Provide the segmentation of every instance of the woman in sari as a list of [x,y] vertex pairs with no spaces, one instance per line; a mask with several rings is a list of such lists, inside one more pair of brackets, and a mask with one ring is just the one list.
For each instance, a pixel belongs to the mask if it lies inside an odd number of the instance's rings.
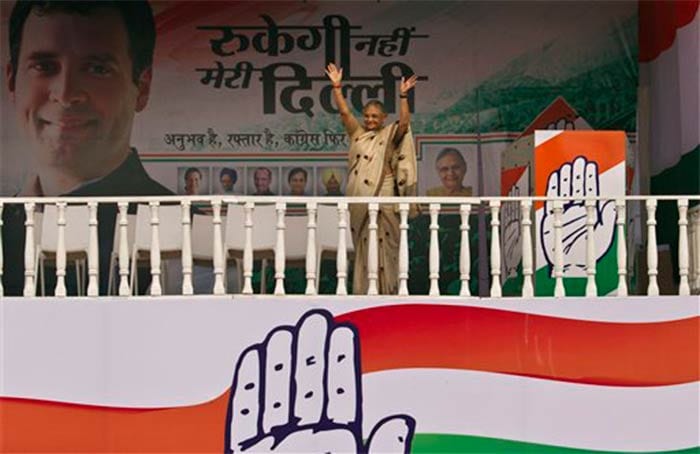
[[[326,73],[333,85],[333,95],[351,144],[348,156],[348,175],[346,195],[363,197],[380,196],[411,196],[416,194],[417,171],[415,149],[410,128],[410,112],[407,98],[409,91],[416,85],[417,77],[402,78],[399,91],[400,105],[399,120],[388,125],[384,124],[387,116],[383,104],[377,100],[368,102],[363,109],[363,124],[359,123],[348,107],[342,91],[342,69],[331,63],[326,67]],[[395,205],[384,204],[380,206],[377,219],[378,257],[378,290],[380,294],[396,294],[398,289],[399,216]],[[369,214],[367,204],[350,204],[350,222],[355,251],[353,294],[367,293],[368,283]]]

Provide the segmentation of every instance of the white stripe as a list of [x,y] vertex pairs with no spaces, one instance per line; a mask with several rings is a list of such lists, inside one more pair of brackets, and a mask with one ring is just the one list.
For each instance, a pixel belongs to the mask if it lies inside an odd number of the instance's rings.
[[326,308],[333,314],[398,303],[426,304],[432,303],[506,310],[557,317],[622,323],[669,321],[700,315],[697,297],[605,298],[605,304],[593,304],[586,298],[570,298],[563,304],[552,299],[480,299],[415,297],[411,298],[378,298],[372,302],[365,298],[311,298],[300,296],[280,299],[275,297],[223,298],[209,297],[167,298],[137,302],[102,298],[98,301],[66,299],[21,300],[6,297],[0,303],[2,373],[0,377],[0,396],[37,399],[97,405],[142,408],[194,405],[213,399],[230,387],[236,358],[248,346],[262,341],[270,330],[279,325],[294,325],[302,314],[311,308]]
[[365,417],[363,430],[368,431],[379,420],[389,414],[403,413],[412,415],[416,420],[416,433],[461,434],[596,450],[650,451],[682,449],[699,446],[699,410],[700,386],[698,382],[676,386],[631,388],[584,385],[474,371],[413,369],[390,371],[368,374],[364,380]]
[[536,130],[534,134],[535,138],[535,147],[540,146],[564,132],[564,130]]
[[696,14],[694,20],[678,30],[673,45],[650,63],[640,65],[640,71],[648,71],[650,82],[650,115],[651,119],[650,136],[652,154],[651,167],[651,174],[655,175],[677,164],[683,154],[697,147],[700,142],[700,90],[699,86],[700,62],[700,14]]

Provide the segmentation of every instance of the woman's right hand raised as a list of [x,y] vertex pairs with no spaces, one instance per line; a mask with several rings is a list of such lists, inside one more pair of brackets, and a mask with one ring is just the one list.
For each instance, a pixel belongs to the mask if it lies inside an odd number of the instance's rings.
[[342,68],[338,68],[334,63],[329,63],[325,71],[326,74],[329,78],[334,86],[340,84],[342,80]]

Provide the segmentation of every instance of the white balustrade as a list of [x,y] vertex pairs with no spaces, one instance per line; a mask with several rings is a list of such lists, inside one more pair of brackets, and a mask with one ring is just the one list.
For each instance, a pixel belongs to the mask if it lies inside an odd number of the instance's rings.
[[378,295],[378,233],[377,235],[378,226],[377,221],[379,205],[376,203],[370,203],[368,208],[369,214],[369,223],[368,227],[369,231],[368,248],[368,286],[367,295]]
[[688,210],[688,199],[682,198],[678,200],[679,221],[678,219],[679,231],[678,258],[680,283],[679,286],[679,295],[690,295],[690,290],[688,278],[689,269],[688,232],[687,233],[688,220],[687,216]]
[[88,279],[87,296],[94,297],[99,296],[99,256],[98,233],[98,225],[97,212],[98,206],[97,202],[88,202],[89,216],[89,229],[88,254]]
[[440,204],[432,203],[429,205],[430,221],[430,228],[429,265],[429,279],[430,281],[429,296],[440,296],[439,283],[439,273],[440,257],[438,233],[439,229],[438,217],[440,209]]
[[337,204],[338,216],[338,245],[336,258],[337,276],[337,280],[336,295],[347,295],[347,250],[346,233],[348,225],[347,221],[348,211],[348,204],[345,202],[341,202]]
[[399,284],[398,293],[401,296],[405,296],[409,294],[408,287],[409,259],[408,236],[408,222],[409,204],[405,203],[399,204],[400,224],[399,252],[398,273]]
[[244,223],[245,233],[245,240],[243,258],[243,272],[244,282],[242,290],[242,294],[253,294],[252,282],[253,270],[253,247],[252,243],[253,239],[253,218],[254,202],[246,202],[244,209],[245,217]]
[[562,222],[563,204],[562,200],[553,200],[554,229],[554,274],[555,280],[554,297],[565,297],[565,291],[563,281],[563,253]]
[[181,261],[182,265],[182,271],[183,275],[182,280],[182,295],[190,295],[194,294],[192,280],[192,270],[193,262],[192,258],[191,229],[191,219],[190,210],[191,204],[189,200],[183,200],[181,204],[182,241]]
[[57,236],[56,259],[56,278],[55,297],[65,297],[66,295],[65,279],[66,271],[66,259],[65,236],[66,218],[65,216],[66,202],[60,202],[56,204],[57,210]]
[[490,295],[492,297],[501,297],[502,293],[500,277],[501,271],[501,259],[500,236],[500,218],[499,214],[500,206],[500,201],[496,200],[491,200],[489,204],[491,215],[491,244],[490,261],[492,284],[491,282]]
[[276,230],[277,234],[275,256],[275,284],[274,295],[284,295],[285,293],[284,283],[285,271],[285,259],[286,255],[285,250],[285,218],[286,204],[282,202],[278,202],[276,205],[277,219]]
[[24,204],[26,220],[25,221],[25,240],[24,263],[24,280],[23,297],[33,297],[36,293],[35,270],[35,253],[34,218],[35,202],[27,202]]
[[[99,297],[99,203],[115,203],[118,207],[115,260],[118,256],[120,297],[130,295],[129,272],[129,203],[149,203],[151,296],[163,295],[161,254],[171,250],[160,237],[165,211],[160,209],[161,203],[171,204],[173,199],[160,197],[124,199],[115,197],[97,200],[87,198],[20,200],[25,212],[24,278],[22,294],[27,297],[36,296],[37,285],[36,260],[42,257],[37,251],[35,203],[56,205],[57,219],[48,228],[56,228],[56,281],[54,293],[59,298],[67,295],[66,283],[69,231],[72,227],[71,206],[86,203],[88,210],[87,229],[87,294],[91,297]],[[501,211],[506,216],[504,203],[520,203],[520,230],[522,261],[522,297],[534,296],[534,242],[532,236],[532,204],[544,198],[523,198],[483,197],[459,204],[460,225],[459,270],[459,296],[470,297],[471,260],[469,219],[472,203],[489,203],[491,237],[489,256],[491,284],[490,297],[502,296]],[[318,294],[318,248],[320,221],[318,204],[329,201],[313,198],[305,201],[308,222],[289,224],[285,221],[287,198],[275,199],[276,236],[274,245],[275,263],[275,295],[285,295],[286,230],[292,229],[289,238],[306,241],[304,293],[310,296]],[[647,295],[659,295],[656,214],[658,201],[672,201],[670,196],[621,196],[614,200],[616,213],[615,226],[617,270],[617,296],[628,296],[628,252],[632,235],[627,226],[627,204],[631,201],[645,204],[647,216],[646,227]],[[367,253],[368,295],[379,295],[380,245],[378,220],[382,204],[392,203],[399,208],[398,296],[409,296],[409,213],[411,200],[401,202],[367,198],[356,203],[367,203],[369,215]],[[697,196],[677,196],[678,218],[678,294],[682,296],[700,292],[700,209],[694,206]],[[597,240],[595,234],[598,205],[604,198],[585,199],[585,243],[586,297],[597,298]],[[551,201],[553,220],[553,272],[555,297],[565,297],[564,256],[571,251],[564,251],[564,205],[569,199],[561,198]],[[179,219],[182,229],[182,295],[193,295],[194,289],[191,206],[200,198],[179,199]],[[213,295],[225,294],[225,263],[221,211],[222,197],[201,197],[212,205]],[[244,228],[240,235],[245,237],[243,248],[242,293],[252,295],[253,259],[253,232],[258,226],[253,224],[255,204],[260,198],[242,198],[230,203],[243,203]],[[439,220],[443,201],[429,203],[429,250],[427,259],[430,296],[439,296],[440,265]],[[330,200],[337,205],[337,295],[347,295],[348,202],[339,200]],[[2,254],[8,244],[0,242],[0,296],[4,296],[8,286],[3,286],[2,278],[8,276]],[[8,201],[0,198],[0,240],[7,237],[1,217]],[[78,281],[80,289],[86,284]]]
[[152,278],[151,283],[151,296],[159,296],[162,294],[162,290],[160,278],[161,272],[161,258],[159,236],[159,219],[158,214],[159,202],[150,202],[149,204],[151,212],[151,245],[150,256],[151,274]]
[[471,204],[462,204],[460,207],[460,252],[459,257],[460,279],[461,283],[459,296],[471,296],[470,287],[471,259],[469,230],[470,232],[469,219],[471,208]]
[[213,225],[213,244],[212,257],[214,272],[214,284],[213,293],[216,295],[221,295],[225,294],[224,277],[224,264],[223,251],[222,228],[221,208],[222,202],[220,198],[212,200],[213,217],[212,221]]
[[659,289],[657,281],[658,269],[658,256],[656,234],[656,220],[655,216],[657,203],[656,199],[649,199],[646,201],[647,217],[647,255],[648,283],[647,294],[650,296],[655,296],[659,295]]
[[625,234],[626,210],[626,205],[624,199],[616,199],[616,206],[617,252],[618,278],[617,296],[627,296],[628,292],[626,276],[627,276],[627,254]]
[[532,297],[534,293],[533,281],[532,277],[533,273],[533,256],[532,239],[531,226],[532,222],[530,217],[532,202],[526,199],[521,201],[521,236],[522,258],[523,282],[522,297]]
[[316,244],[317,214],[317,206],[316,202],[307,202],[307,214],[308,218],[307,227],[307,243],[305,267],[306,273],[306,284],[305,295],[316,295],[316,279],[321,278],[316,276]]
[[595,240],[596,206],[596,201],[592,199],[587,199],[585,202],[586,216],[586,268],[587,280],[585,294],[589,297],[593,297],[597,296],[596,274],[596,261],[597,263]]

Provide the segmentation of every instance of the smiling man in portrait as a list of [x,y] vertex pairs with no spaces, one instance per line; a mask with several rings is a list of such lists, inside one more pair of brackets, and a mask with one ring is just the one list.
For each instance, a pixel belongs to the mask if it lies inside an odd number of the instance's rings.
[[[26,138],[27,147],[25,156],[30,172],[18,196],[89,196],[168,195],[173,193],[151,178],[144,169],[137,152],[130,144],[135,114],[144,110],[149,100],[156,33],[153,13],[148,1],[20,1],[15,4],[10,17],[9,40],[10,59],[5,69],[9,99],[15,109],[17,124]],[[24,264],[24,206],[8,205],[3,213],[4,263]],[[105,290],[116,215],[115,204],[101,204],[98,211],[101,290]],[[3,277],[7,294],[18,294],[22,290],[23,271],[21,266],[14,266]]]

